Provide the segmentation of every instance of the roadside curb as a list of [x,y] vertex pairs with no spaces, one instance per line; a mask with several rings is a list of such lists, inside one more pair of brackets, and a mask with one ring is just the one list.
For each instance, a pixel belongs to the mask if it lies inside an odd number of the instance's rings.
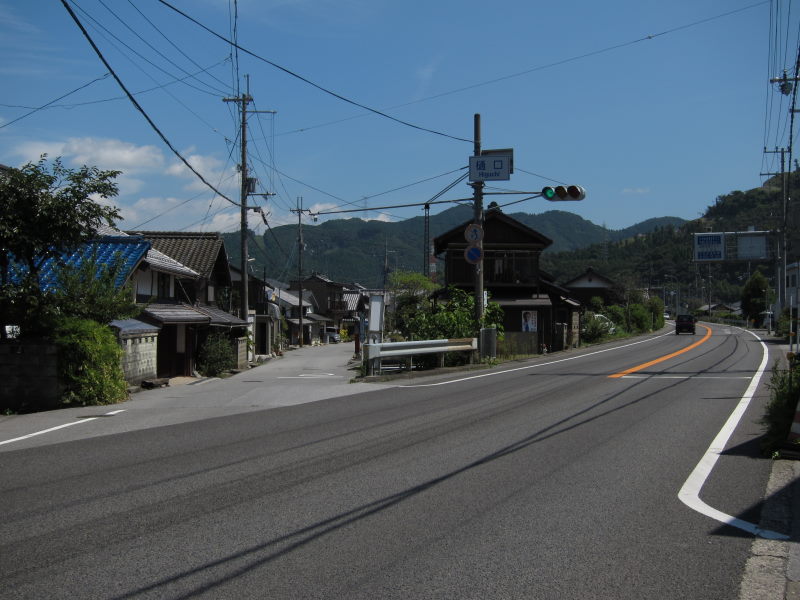
[[759,527],[791,536],[788,540],[769,540],[757,537],[751,545],[750,556],[746,563],[740,589],[739,600],[760,600],[766,598],[790,600],[800,600],[800,520],[794,516],[800,514],[800,490],[797,489],[800,478],[800,461],[780,459],[775,460],[767,486]]

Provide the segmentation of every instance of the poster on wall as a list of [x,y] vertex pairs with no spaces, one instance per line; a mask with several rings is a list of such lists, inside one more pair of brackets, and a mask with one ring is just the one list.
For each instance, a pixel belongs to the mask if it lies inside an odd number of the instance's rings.
[[522,311],[522,332],[536,332],[538,329],[538,316],[537,311]]

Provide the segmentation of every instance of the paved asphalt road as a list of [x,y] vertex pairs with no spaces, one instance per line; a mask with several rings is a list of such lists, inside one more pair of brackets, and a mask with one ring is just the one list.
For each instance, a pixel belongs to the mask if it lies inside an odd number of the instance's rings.
[[[771,463],[756,452],[768,374],[746,393],[769,348],[748,332],[715,326],[709,336],[656,335],[500,366],[490,370],[399,381],[397,385],[349,384],[343,366],[352,348],[346,345],[304,349],[229,380],[151,391],[107,410],[80,409],[0,419],[0,598],[644,598],[675,599],[736,598],[753,535],[702,513],[702,505],[740,520],[739,526],[757,522]],[[702,503],[692,508],[678,498],[680,490],[738,406],[740,418],[712,469],[696,488]],[[12,440],[67,423],[71,424],[36,436]],[[114,416],[89,418],[124,408]]]

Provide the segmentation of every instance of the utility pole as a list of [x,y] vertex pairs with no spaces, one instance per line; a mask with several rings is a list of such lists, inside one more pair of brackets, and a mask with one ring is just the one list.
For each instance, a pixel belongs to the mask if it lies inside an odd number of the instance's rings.
[[[476,262],[475,277],[475,293],[474,297],[475,307],[475,317],[479,328],[483,317],[483,298],[484,294],[483,265],[483,255],[482,240],[478,240],[477,245],[480,251],[480,259]],[[473,188],[474,210],[473,222],[483,228],[483,195],[484,181],[475,181],[470,184]],[[474,114],[474,156],[481,156],[481,131],[480,114]]]
[[[240,194],[240,252],[241,256],[240,265],[241,270],[240,311],[240,318],[247,322],[249,314],[248,282],[247,269],[248,259],[247,236],[247,201],[249,184],[247,173],[247,105],[254,99],[247,93],[243,93],[240,97],[230,98],[223,98],[223,102],[235,102],[240,104],[239,110],[241,115],[240,134],[241,157],[240,168],[241,183]],[[247,78],[248,88],[249,92],[249,78]]]
[[253,99],[249,92],[249,75],[245,75],[247,91],[238,97],[223,98],[223,102],[233,102],[238,103],[241,116],[240,131],[241,160],[240,165],[241,186],[240,191],[240,250],[241,258],[240,265],[242,282],[240,304],[241,319],[248,323],[247,327],[249,328],[248,251],[247,237],[248,233],[247,216],[248,207],[247,202],[248,196],[255,191],[250,189],[256,180],[248,177],[247,156],[247,113],[275,113],[275,111],[248,111],[247,106]]
[[302,223],[301,219],[303,210],[302,207],[302,197],[298,197],[298,207],[296,210],[298,217],[298,297],[299,341],[299,346],[303,348],[304,342],[303,319],[303,297],[302,274],[303,243],[302,230]]
[[426,277],[430,277],[430,204],[426,203],[424,206],[424,229],[423,252],[423,273]]
[[290,210],[298,215],[298,232],[297,236],[298,242],[298,306],[299,342],[299,346],[303,347],[304,343],[303,336],[303,289],[302,283],[303,257],[302,215],[304,212],[310,214],[309,210],[302,207],[303,197],[297,197],[297,209]]
[[[782,221],[780,225],[780,233],[778,241],[778,256],[776,256],[776,313],[780,313],[785,299],[785,279],[787,256],[787,229],[788,221],[787,217],[788,197],[788,174],[785,167],[785,155],[791,151],[785,148],[776,148],[773,150],[768,150],[764,147],[764,153],[776,154],[780,154],[781,160],[780,172],[760,173],[761,176],[782,175],[782,198],[783,202],[782,213]],[[769,306],[764,308],[769,311]]]

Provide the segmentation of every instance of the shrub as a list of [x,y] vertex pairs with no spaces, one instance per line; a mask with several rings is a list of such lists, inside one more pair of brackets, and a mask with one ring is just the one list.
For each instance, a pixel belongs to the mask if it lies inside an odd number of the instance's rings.
[[235,367],[236,363],[236,357],[234,345],[227,335],[223,333],[210,333],[199,350],[197,367],[199,372],[205,376],[214,377]]
[[61,398],[61,405],[101,405],[117,403],[126,400],[128,396],[127,387],[121,365],[121,350],[111,329],[92,320],[69,317],[60,319],[56,324],[54,332],[54,342],[58,348],[59,364],[59,377],[64,388]]
[[768,454],[780,447],[782,443],[786,441],[793,422],[798,401],[798,390],[800,386],[800,368],[794,365],[787,370],[779,370],[776,363],[772,370],[771,380],[768,385],[770,392],[770,398],[766,405],[764,415],[759,421],[766,429],[762,442],[763,451]]
[[653,325],[653,319],[646,307],[641,304],[636,303],[629,306],[630,321],[629,326],[631,332],[645,332],[650,331]]
[[625,308],[621,306],[617,305],[607,306],[604,314],[613,322],[618,329],[625,327],[626,321]]
[[583,328],[581,334],[582,341],[589,343],[597,342],[606,336],[610,334],[610,321],[596,317],[592,312],[587,312],[584,317],[583,322]]

